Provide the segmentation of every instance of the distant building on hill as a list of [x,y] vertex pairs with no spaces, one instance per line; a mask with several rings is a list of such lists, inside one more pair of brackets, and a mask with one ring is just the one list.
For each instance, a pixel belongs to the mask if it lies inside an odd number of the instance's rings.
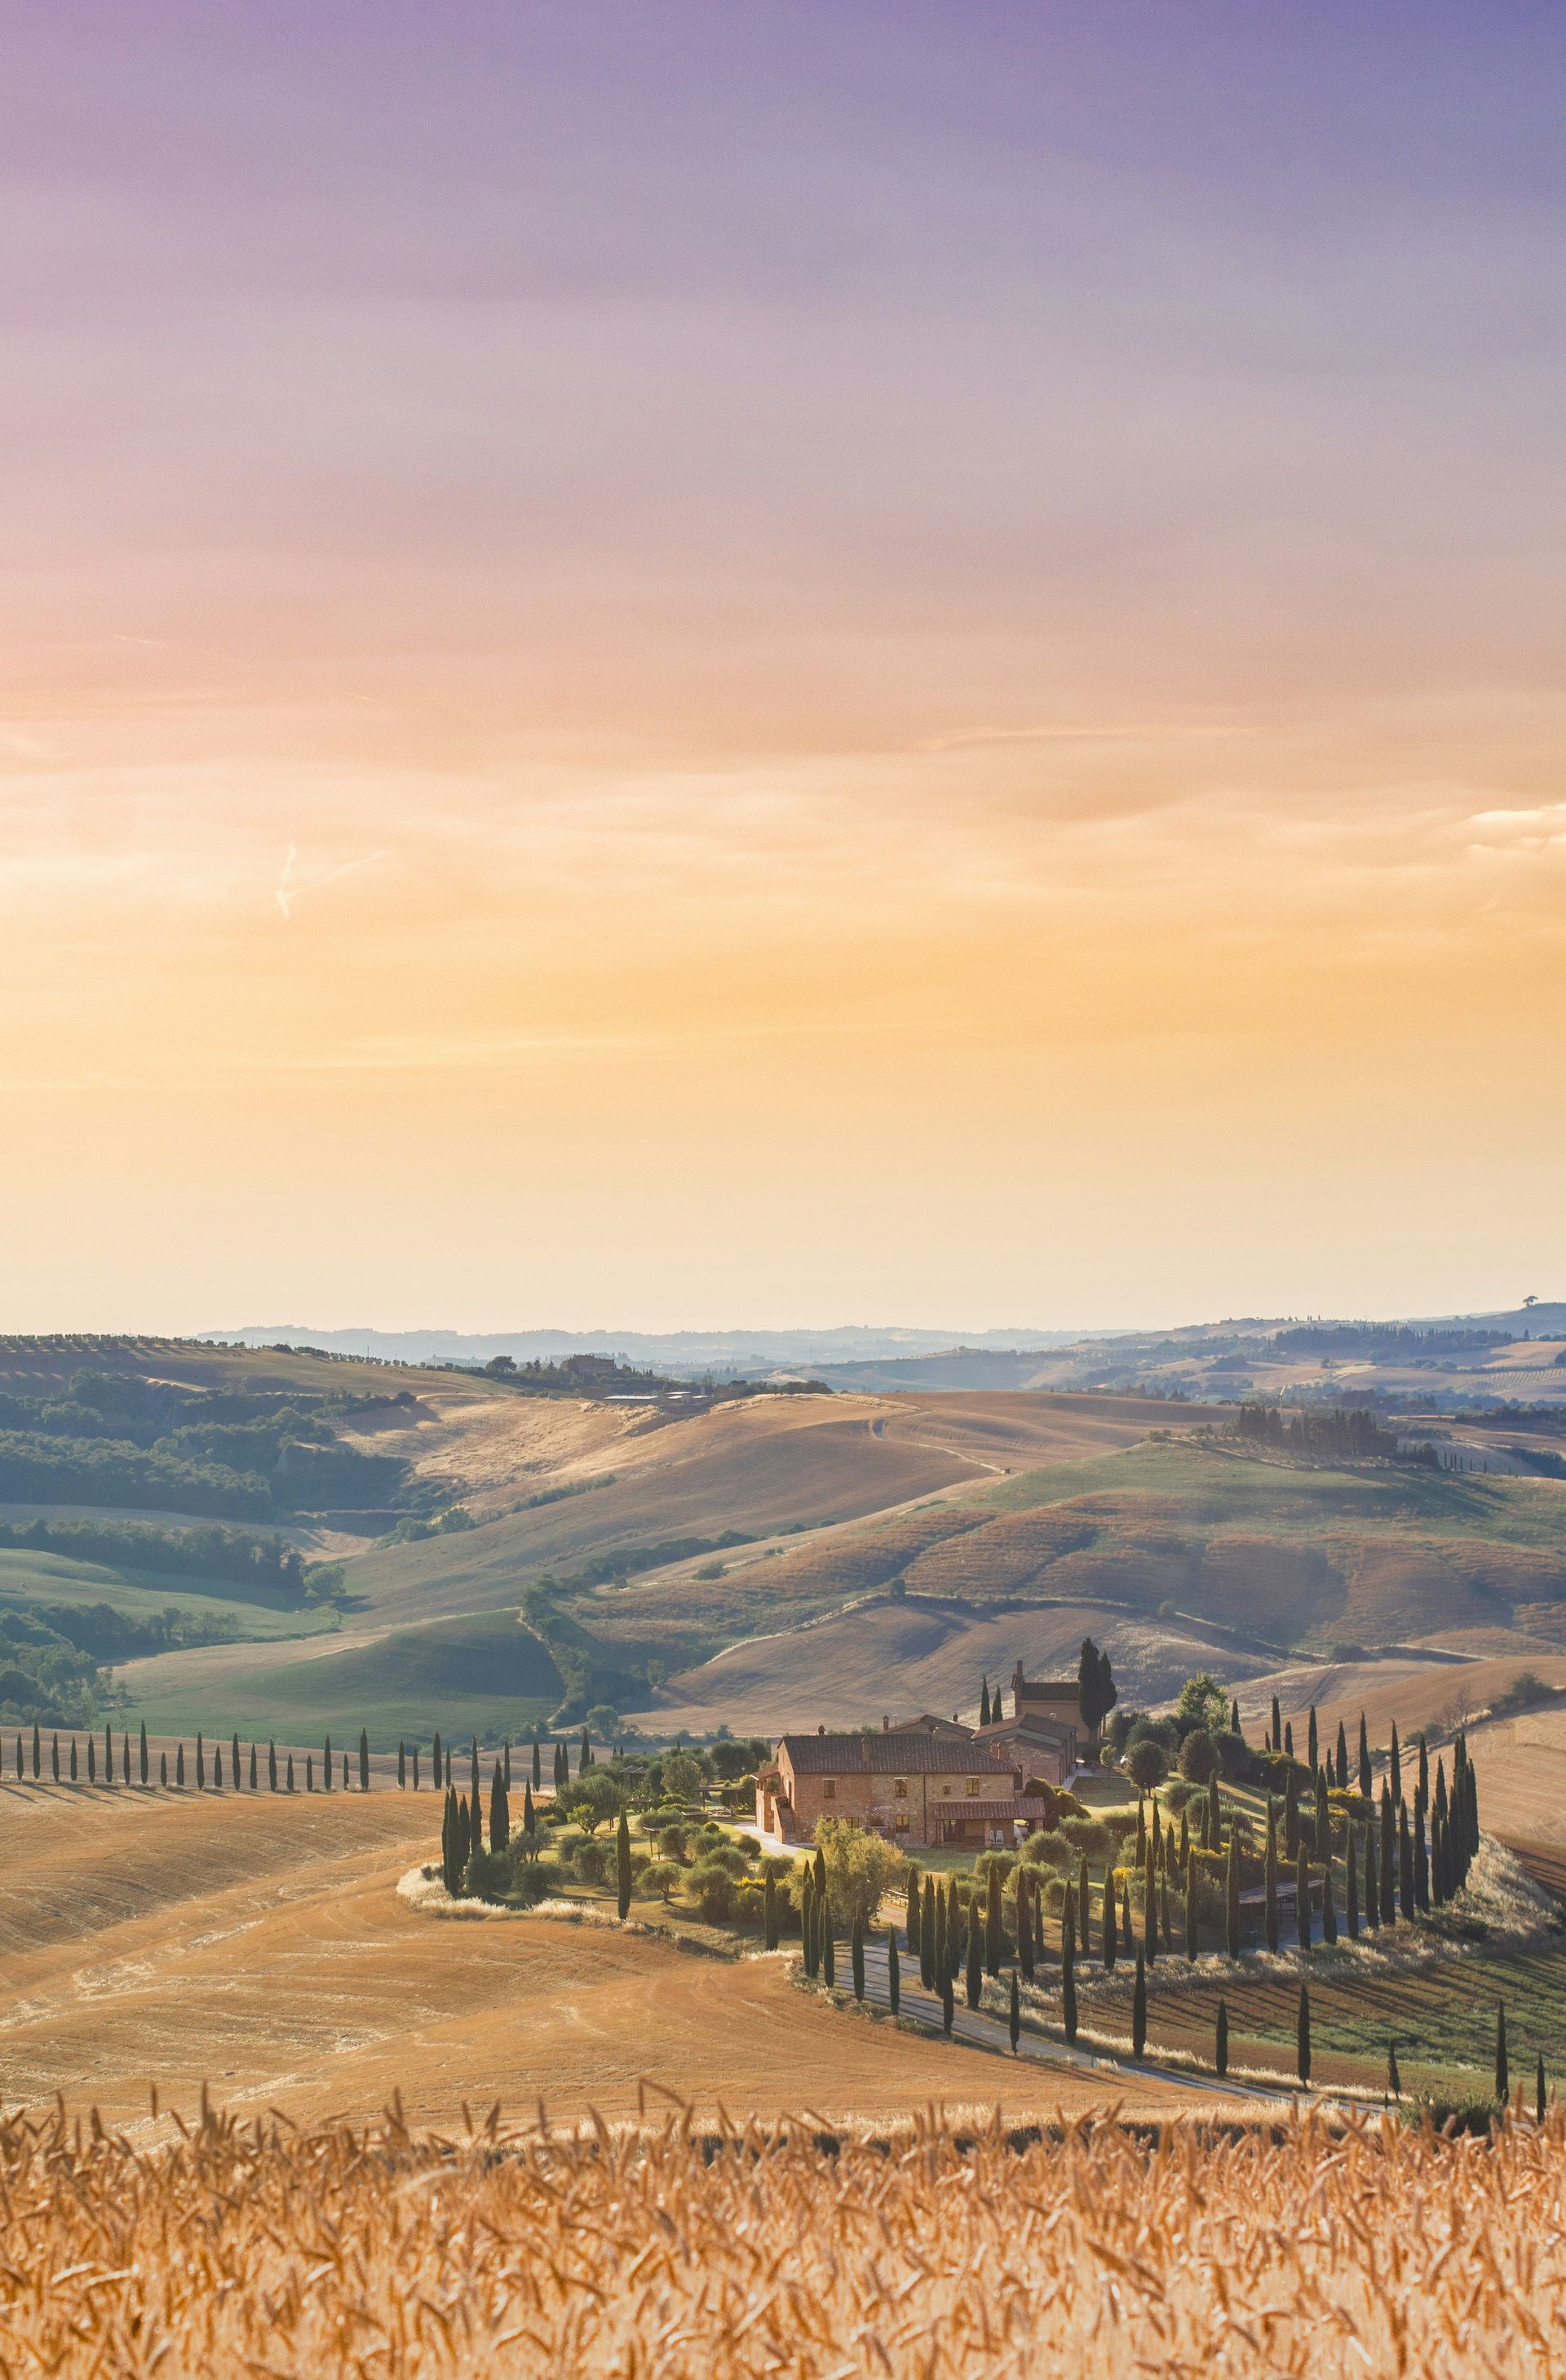
[[1026,1718],[1043,1719],[1066,1728],[1085,1745],[1094,1733],[1083,1724],[1078,1680],[1027,1681],[1019,1658],[1013,1676],[1014,1719],[1019,1722]]

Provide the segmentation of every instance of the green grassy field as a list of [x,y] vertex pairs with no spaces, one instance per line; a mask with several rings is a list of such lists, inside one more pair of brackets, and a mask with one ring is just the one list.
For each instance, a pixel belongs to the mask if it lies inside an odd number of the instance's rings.
[[0,1602],[30,1609],[51,1605],[106,1605],[134,1620],[173,1607],[188,1617],[238,1626],[245,1640],[261,1640],[318,1634],[340,1624],[332,1609],[255,1600],[256,1589],[247,1584],[219,1579],[192,1582],[188,1575],[117,1568],[24,1549],[0,1548]]
[[294,1729],[311,1735],[324,1728],[343,1739],[365,1727],[376,1750],[394,1746],[398,1739],[427,1742],[435,1729],[453,1740],[492,1733],[519,1737],[543,1725],[562,1696],[562,1681],[547,1651],[508,1613],[487,1613],[442,1621],[302,1661],[244,1668],[217,1685],[198,1676],[176,1688],[152,1687],[132,1698],[127,1715],[131,1727],[143,1720],[153,1733],[193,1732],[197,1727],[284,1734]]

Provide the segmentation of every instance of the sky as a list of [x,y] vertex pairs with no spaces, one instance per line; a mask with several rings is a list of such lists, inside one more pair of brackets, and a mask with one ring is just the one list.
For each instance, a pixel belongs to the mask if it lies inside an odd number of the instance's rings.
[[1210,0],[564,0],[0,2],[0,1225],[9,1255],[0,1329],[186,1330],[287,1315],[327,1325],[675,1328],[868,1322],[1074,1328],[1256,1314],[1441,1312],[1565,1293],[1566,781],[1562,779],[1566,18],[1557,7]]

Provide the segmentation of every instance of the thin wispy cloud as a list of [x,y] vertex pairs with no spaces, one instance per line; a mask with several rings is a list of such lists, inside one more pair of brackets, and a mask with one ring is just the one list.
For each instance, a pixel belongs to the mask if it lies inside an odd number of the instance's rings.
[[294,906],[301,897],[317,892],[346,876],[386,857],[388,854],[383,848],[342,863],[323,871],[304,878],[297,875],[298,857],[297,847],[292,842],[287,846],[273,898],[285,923],[291,919]]

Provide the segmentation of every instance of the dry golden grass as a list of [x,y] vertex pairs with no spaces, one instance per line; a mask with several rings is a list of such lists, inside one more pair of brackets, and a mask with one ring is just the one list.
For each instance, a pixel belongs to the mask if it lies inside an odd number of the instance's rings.
[[1517,2119],[1487,2142],[1402,2134],[1390,2121],[1228,2137],[1177,2127],[1153,2146],[1107,2124],[1014,2145],[997,2120],[963,2141],[937,2119],[884,2138],[818,2141],[809,2123],[700,2137],[677,2118],[660,2131],[507,2140],[495,2129],[448,2143],[417,2142],[394,2117],[369,2132],[337,2127],[307,2133],[208,2115],[173,2152],[139,2153],[108,2134],[57,2120],[0,2127],[5,2237],[0,2365],[6,2372],[203,2380],[217,2373],[316,2380],[316,2375],[587,2374],[615,2380],[839,2380],[1109,2374],[1406,2375],[1442,2380],[1558,2373],[1566,2360],[1566,2140],[1559,2116],[1542,2131]]

